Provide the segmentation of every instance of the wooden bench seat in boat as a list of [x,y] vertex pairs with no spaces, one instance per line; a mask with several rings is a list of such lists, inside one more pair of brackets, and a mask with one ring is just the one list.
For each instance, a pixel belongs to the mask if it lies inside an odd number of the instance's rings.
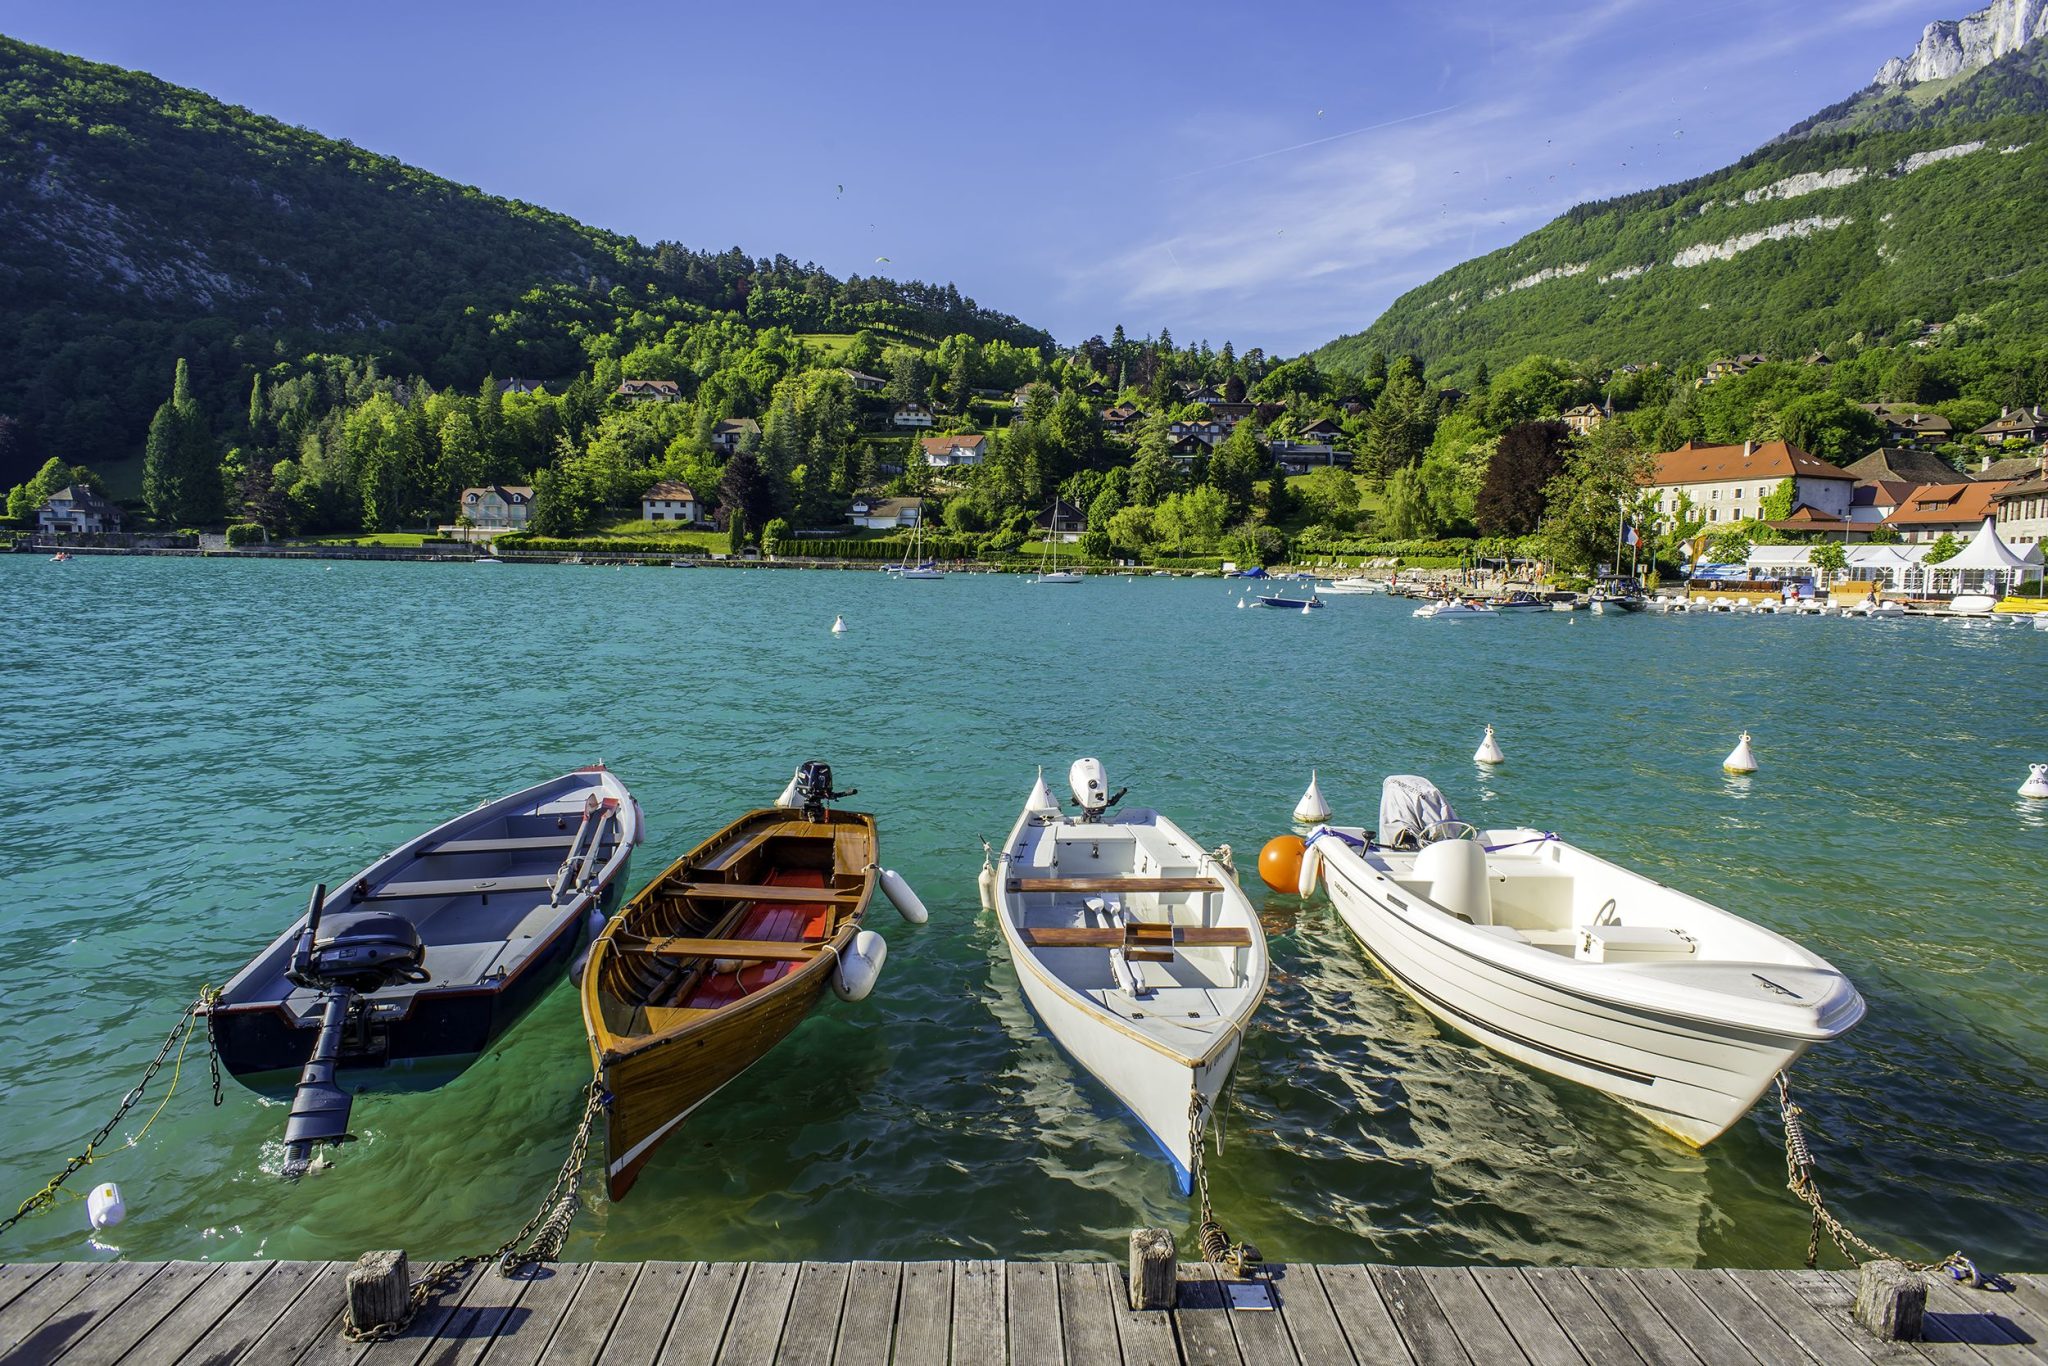
[[814,958],[828,945],[828,941],[749,940],[678,937],[662,937],[642,941],[622,937],[617,941],[623,950],[675,957],[706,957],[765,962],[806,962]]
[[1117,877],[1013,877],[1007,880],[1007,890],[1020,893],[1058,892],[1221,892],[1225,886],[1220,880],[1210,877],[1161,877],[1121,876]]
[[856,900],[861,894],[858,889],[842,890],[779,885],[688,882],[670,882],[665,889],[675,894],[718,900],[757,900],[785,904],[820,904]]
[[1250,947],[1252,942],[1249,930],[1243,927],[1225,926],[1178,926],[1159,923],[1136,922],[1120,927],[1062,927],[1022,928],[1020,934],[1026,944],[1040,948],[1093,947],[1116,949],[1166,947]]
[[[422,848],[418,851],[421,856],[530,851],[567,850],[576,842],[573,832],[560,835],[528,837],[463,839],[450,840]],[[599,841],[600,851],[616,845],[616,840],[608,835]]]
[[371,891],[364,899],[369,901],[498,894],[552,889],[556,881],[556,873],[490,878],[430,880],[388,883]]

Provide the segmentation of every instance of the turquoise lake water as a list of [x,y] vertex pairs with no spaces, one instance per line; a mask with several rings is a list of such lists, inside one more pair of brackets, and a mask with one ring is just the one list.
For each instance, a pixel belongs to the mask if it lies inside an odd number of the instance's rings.
[[[642,880],[743,809],[771,801],[798,760],[825,758],[880,818],[884,854],[933,908],[919,929],[877,908],[891,954],[877,993],[857,1007],[828,1000],[782,1047],[699,1111],[617,1207],[587,1191],[570,1258],[1119,1257],[1134,1224],[1189,1227],[1194,1213],[1136,1125],[1036,1029],[975,886],[983,839],[1004,836],[1035,775],[1087,753],[1206,843],[1231,842],[1271,935],[1273,978],[1224,1105],[1214,1194],[1225,1225],[1278,1259],[1795,1266],[1806,1246],[1769,1102],[1706,1151],[1688,1150],[1605,1098],[1510,1064],[1437,1026],[1378,977],[1324,902],[1267,893],[1251,874],[1260,843],[1282,830],[1313,765],[1341,820],[1371,822],[1384,773],[1429,774],[1468,818],[1537,826],[1792,935],[1849,973],[1871,1005],[1865,1022],[1797,1067],[1829,1194],[1854,1227],[1913,1254],[1965,1249],[1995,1266],[2048,1266],[2048,929],[2041,898],[2048,806],[2013,796],[2031,761],[2048,760],[2048,634],[2007,624],[1557,614],[1438,626],[1383,598],[1334,600],[1314,616],[1234,608],[1240,590],[1219,580],[1035,586],[1015,577],[898,584],[877,573],[641,570],[0,556],[0,1201],[10,1208],[84,1146],[202,982],[221,982],[302,908],[307,892],[475,802],[601,757],[636,791],[649,821]],[[74,1203],[17,1226],[0,1257],[340,1257],[400,1244],[419,1257],[488,1249],[525,1220],[561,1159],[589,1068],[574,996],[564,982],[480,1064],[440,1093],[359,1101],[356,1144],[297,1186],[273,1178],[285,1112],[232,1083],[214,1110],[196,1045],[176,1095],[139,1146],[109,1148],[89,1174],[121,1183],[131,1215],[96,1248]],[[1762,772],[1730,780],[1718,766],[1741,729],[1754,732]],[[1469,756],[1490,721],[1510,762],[1487,774]]]

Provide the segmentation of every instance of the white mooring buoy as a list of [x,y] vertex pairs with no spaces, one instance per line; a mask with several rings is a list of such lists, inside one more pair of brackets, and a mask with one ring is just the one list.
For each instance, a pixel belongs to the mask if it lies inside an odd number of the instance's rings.
[[845,633],[847,629],[842,616],[836,616],[830,629],[833,634],[841,634]]
[[2036,763],[2031,765],[2029,776],[2017,791],[2020,796],[2035,799],[2048,799],[2048,764]]
[[1293,819],[1298,823],[1311,825],[1325,822],[1330,819],[1331,812],[1320,789],[1316,771],[1312,769],[1311,782],[1293,810]]
[[1483,739],[1473,756],[1475,763],[1495,765],[1504,763],[1505,757],[1496,740],[1494,728],[1490,724],[1486,726]]
[[1247,605],[1247,600],[1240,598],[1236,604],[1237,609],[1244,609]]
[[1732,774],[1747,774],[1756,772],[1758,767],[1755,755],[1751,746],[1751,735],[1746,731],[1741,734],[1737,745],[1724,760],[1723,766],[1726,771]]

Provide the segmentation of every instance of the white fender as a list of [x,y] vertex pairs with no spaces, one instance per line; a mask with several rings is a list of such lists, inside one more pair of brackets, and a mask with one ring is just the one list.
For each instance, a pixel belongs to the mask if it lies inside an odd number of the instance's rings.
[[834,991],[842,1001],[860,1002],[870,994],[879,977],[887,955],[886,941],[878,933],[862,929],[840,956],[834,970]]
[[986,862],[978,876],[978,883],[981,907],[986,912],[993,912],[996,908],[997,873],[993,863]]
[[107,1182],[96,1186],[88,1193],[86,1201],[89,1222],[94,1230],[103,1230],[120,1224],[126,1216],[125,1201],[115,1183]]
[[884,868],[880,872],[880,883],[885,894],[907,923],[921,925],[929,920],[928,910],[909,885],[906,880],[893,870]]
[[1298,895],[1305,899],[1314,896],[1321,871],[1322,855],[1317,842],[1311,842],[1305,849],[1302,857],[1298,879]]

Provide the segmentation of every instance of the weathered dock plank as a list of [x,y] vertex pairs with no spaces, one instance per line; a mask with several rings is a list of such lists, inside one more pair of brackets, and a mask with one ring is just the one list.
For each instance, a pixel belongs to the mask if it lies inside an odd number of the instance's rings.
[[1065,1360],[1061,1324],[1057,1266],[1044,1262],[1022,1262],[1007,1264],[1006,1316],[1008,1321],[1009,1361],[1042,1363],[1046,1366],[1064,1366]]
[[30,1324],[28,1313],[0,1312],[0,1344],[10,1344],[0,1363],[53,1361],[103,1317],[155,1277],[162,1268],[162,1263],[119,1263],[98,1268],[80,1291],[54,1307],[38,1321]]
[[850,1277],[849,1264],[830,1262],[804,1262],[801,1267],[787,1315],[776,1360],[784,1366],[832,1366]]
[[889,1360],[894,1334],[902,1267],[896,1263],[861,1261],[850,1264],[846,1298],[842,1307],[839,1335],[833,1360],[846,1366],[872,1366]]
[[1207,1263],[1184,1264],[1173,1310],[1132,1311],[1122,1269],[1102,1262],[889,1262],[557,1264],[508,1280],[487,1267],[469,1271],[392,1340],[358,1344],[340,1336],[345,1263],[113,1263],[0,1266],[0,1366],[236,1366],[654,1366],[658,1363],[953,1366],[1274,1366],[1360,1363],[1711,1366],[1813,1362],[1859,1366],[2048,1366],[2048,1290],[2038,1277],[2017,1277],[2011,1293],[1976,1291],[1939,1278],[1930,1287],[1925,1342],[1879,1343],[1851,1320],[1855,1276],[1840,1272],[1278,1265],[1271,1269],[1274,1311],[1232,1311],[1219,1272]]

